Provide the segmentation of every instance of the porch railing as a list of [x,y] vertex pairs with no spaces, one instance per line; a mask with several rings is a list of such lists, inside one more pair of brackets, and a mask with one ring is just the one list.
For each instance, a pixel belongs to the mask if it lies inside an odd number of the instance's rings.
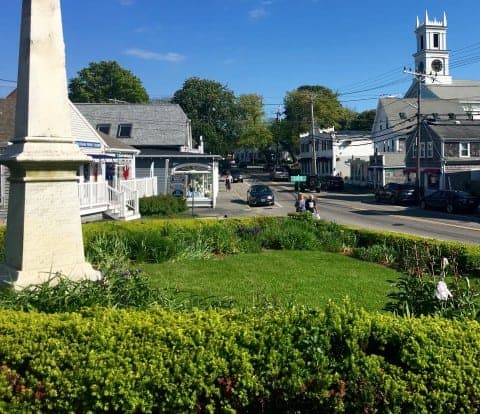
[[120,218],[126,218],[129,212],[132,214],[137,215],[139,212],[139,203],[138,192],[134,190],[128,190],[120,191],[112,187],[107,185],[107,189],[109,200],[109,210],[113,213]]
[[131,214],[138,215],[139,211],[139,194],[150,194],[150,191],[156,191],[156,186],[153,188],[153,180],[148,179],[146,180],[140,180],[139,186],[140,190],[135,189],[134,180],[129,180],[127,185],[122,185],[120,189],[109,186],[107,182],[87,183],[78,183],[78,190],[81,214],[84,215],[99,212],[109,212],[114,214],[119,218],[124,218]]
[[140,178],[129,180],[119,181],[119,187],[120,191],[137,191],[139,198],[146,197],[154,196],[158,194],[157,187],[157,177],[146,177],[144,178]]
[[104,207],[108,206],[109,202],[109,195],[107,189],[106,183],[102,182],[96,183],[78,183],[78,189],[80,205],[80,209],[92,209],[97,208]]

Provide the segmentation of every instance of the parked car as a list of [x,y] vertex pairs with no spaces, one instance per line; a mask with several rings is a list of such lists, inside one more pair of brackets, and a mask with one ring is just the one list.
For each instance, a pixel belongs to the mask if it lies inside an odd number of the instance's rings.
[[274,181],[288,181],[290,178],[290,174],[287,168],[283,167],[277,167],[272,170],[272,171],[270,175],[271,180]]
[[319,178],[317,176],[313,175],[310,175],[306,176],[306,181],[302,182],[296,182],[295,185],[295,191],[311,191],[320,192],[321,190],[321,182]]
[[451,213],[456,211],[461,212],[476,212],[480,203],[480,199],[464,191],[450,190],[439,190],[422,198],[421,203],[421,207],[424,208],[440,209]]
[[257,184],[250,187],[247,192],[247,202],[249,206],[272,205],[274,204],[275,200],[274,194],[270,187],[266,185],[261,184]]
[[321,178],[320,176],[321,188],[324,190],[343,190],[344,188],[344,181],[342,177],[338,176],[322,176]]
[[391,182],[393,183],[388,183],[384,186],[380,188],[375,191],[375,200],[378,202],[387,202],[393,204],[405,204],[414,203],[417,199],[417,193],[414,185],[407,184],[395,183]]
[[241,170],[238,168],[233,168],[230,173],[231,173],[233,180],[234,183],[239,182],[243,182],[244,178],[244,177]]

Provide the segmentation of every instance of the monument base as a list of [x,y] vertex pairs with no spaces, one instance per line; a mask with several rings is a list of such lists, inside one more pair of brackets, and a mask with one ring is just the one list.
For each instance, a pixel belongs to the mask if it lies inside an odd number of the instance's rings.
[[94,269],[88,262],[83,262],[85,263],[75,265],[69,268],[45,270],[19,270],[5,264],[0,264],[0,284],[14,287],[16,290],[20,290],[32,285],[42,284],[51,281],[55,284],[55,275],[58,273],[72,281],[88,280],[95,281],[100,280],[102,276],[100,272]]

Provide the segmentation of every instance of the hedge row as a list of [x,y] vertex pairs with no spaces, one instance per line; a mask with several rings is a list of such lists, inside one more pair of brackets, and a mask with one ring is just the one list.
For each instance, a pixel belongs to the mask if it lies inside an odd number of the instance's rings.
[[182,197],[177,197],[169,195],[157,195],[159,196],[144,197],[139,200],[139,209],[142,216],[150,216],[154,215],[163,216],[167,216],[177,214],[187,210],[186,199]]
[[119,223],[106,222],[89,224],[84,226],[85,243],[87,254],[95,256],[92,247],[102,244],[104,250],[112,253],[117,250],[120,243],[127,256],[131,259],[137,261],[159,262],[177,257],[187,256],[204,257],[211,255],[255,252],[264,249],[320,250],[353,254],[360,258],[377,261],[383,261],[378,255],[368,254],[369,249],[392,256],[390,262],[403,271],[411,271],[414,266],[421,273],[439,272],[440,258],[447,257],[454,268],[454,273],[471,276],[478,275],[480,271],[480,246],[456,242],[441,241],[397,233],[376,231],[344,226],[311,219],[307,216],[291,217],[261,217],[240,219],[206,220],[154,220]]
[[0,412],[57,413],[77,412],[144,413],[338,413],[477,413],[480,409],[480,325],[475,322],[458,322],[434,318],[402,319],[384,315],[366,313],[347,304],[342,307],[329,306],[322,312],[300,308],[264,314],[229,311],[202,311],[180,313],[152,310],[148,312],[92,309],[80,313],[51,315],[4,312],[0,313]]

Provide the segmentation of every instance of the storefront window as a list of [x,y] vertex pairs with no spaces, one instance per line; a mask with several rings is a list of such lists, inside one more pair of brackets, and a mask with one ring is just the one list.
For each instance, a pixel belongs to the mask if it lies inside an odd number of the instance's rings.
[[208,166],[202,165],[183,165],[175,168],[171,175],[170,184],[170,193],[174,195],[186,197],[189,200],[209,200],[213,198],[213,175],[211,170]]
[[212,195],[212,181],[211,174],[194,173],[188,175],[186,194],[187,198],[195,197],[196,198],[210,198]]
[[439,189],[439,176],[435,174],[427,174],[427,188],[432,190],[436,190]]

